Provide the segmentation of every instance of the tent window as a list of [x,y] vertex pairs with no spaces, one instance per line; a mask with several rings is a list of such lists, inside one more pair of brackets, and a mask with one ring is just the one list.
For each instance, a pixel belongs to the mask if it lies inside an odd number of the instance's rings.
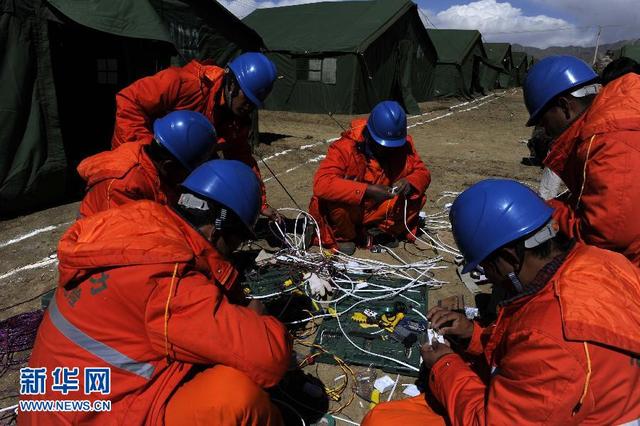
[[117,59],[113,59],[97,59],[97,80],[98,84],[113,85],[117,85],[118,81],[118,68]]
[[305,58],[297,58],[296,63],[296,69],[297,79],[304,81],[321,82],[327,84],[336,84],[337,62],[337,58],[315,58],[311,59]]
[[322,61],[322,82],[328,84],[336,84],[336,80],[337,60],[336,58],[324,58]]
[[312,81],[321,81],[322,63],[322,59],[309,59],[308,64],[308,76],[307,80]]

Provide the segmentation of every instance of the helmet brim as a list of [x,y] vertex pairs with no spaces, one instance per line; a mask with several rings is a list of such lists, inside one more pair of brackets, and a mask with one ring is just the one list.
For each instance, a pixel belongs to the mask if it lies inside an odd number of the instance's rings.
[[379,137],[372,132],[367,125],[371,137],[377,144],[387,148],[396,148],[404,146],[406,143],[406,137],[395,139],[388,139]]

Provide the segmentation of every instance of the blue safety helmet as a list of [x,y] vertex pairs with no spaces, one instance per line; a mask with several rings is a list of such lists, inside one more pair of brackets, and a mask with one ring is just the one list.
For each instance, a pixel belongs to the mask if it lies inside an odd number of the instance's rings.
[[215,128],[205,116],[200,113],[192,111],[183,110],[172,112],[161,118],[155,120],[153,124],[154,136],[155,140],[175,157],[188,171],[192,171],[196,167],[203,161],[206,160],[205,155],[212,150],[212,146],[216,143],[217,138]]
[[239,56],[230,62],[228,66],[235,76],[242,91],[250,100],[253,104],[259,108],[263,106],[263,102],[269,94],[277,77],[277,72],[275,64],[262,53],[254,52],[247,52]]
[[530,116],[526,126],[536,125],[549,102],[561,94],[596,81],[598,77],[594,70],[582,60],[572,56],[550,56],[536,63],[528,72],[524,85],[524,100]]
[[460,194],[453,203],[449,215],[455,240],[466,262],[462,273],[468,273],[495,251],[509,243],[524,237],[543,227],[550,221],[553,210],[537,194],[527,187],[513,180],[499,179],[488,179],[475,184]]
[[396,101],[382,101],[373,108],[367,122],[367,128],[371,136],[376,143],[384,147],[392,148],[401,147],[406,143],[407,133],[407,120],[406,115],[402,107]]
[[234,160],[211,160],[200,165],[187,177],[182,186],[195,194],[201,196],[233,211],[252,234],[261,209],[261,191],[258,179],[253,170],[244,163]]

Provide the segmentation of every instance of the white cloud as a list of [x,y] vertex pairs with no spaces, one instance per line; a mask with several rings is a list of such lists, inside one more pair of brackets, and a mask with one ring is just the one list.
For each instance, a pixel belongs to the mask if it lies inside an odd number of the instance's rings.
[[584,46],[593,44],[595,37],[595,33],[578,27],[565,20],[544,15],[530,16],[524,15],[521,9],[513,6],[507,2],[498,2],[494,0],[480,0],[462,5],[455,5],[434,15],[428,12],[431,21],[439,28],[478,29],[483,35],[485,41],[517,43],[542,48],[555,45],[577,45]]
[[218,2],[235,15],[241,19],[248,15],[257,8],[266,8],[301,4],[314,3],[321,1],[341,1],[339,0],[282,0],[268,1],[246,0],[218,0]]
[[[529,0],[545,6],[550,10],[555,10],[561,12],[566,16],[570,16],[577,26],[594,26],[602,25],[602,40],[606,43],[620,40],[640,38],[640,3],[636,0]],[[594,27],[590,31],[595,32]]]

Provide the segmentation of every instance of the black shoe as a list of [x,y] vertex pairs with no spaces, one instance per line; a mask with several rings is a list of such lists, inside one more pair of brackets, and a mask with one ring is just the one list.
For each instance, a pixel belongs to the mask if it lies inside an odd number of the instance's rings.
[[337,243],[338,247],[338,250],[342,253],[348,255],[352,255],[355,253],[356,249],[356,245],[354,242],[346,241],[342,241],[344,242],[339,242]]
[[396,248],[399,246],[399,242],[397,238],[388,234],[384,233],[384,232],[377,228],[370,228],[367,232],[371,240],[371,245],[378,245],[383,246],[389,248]]

